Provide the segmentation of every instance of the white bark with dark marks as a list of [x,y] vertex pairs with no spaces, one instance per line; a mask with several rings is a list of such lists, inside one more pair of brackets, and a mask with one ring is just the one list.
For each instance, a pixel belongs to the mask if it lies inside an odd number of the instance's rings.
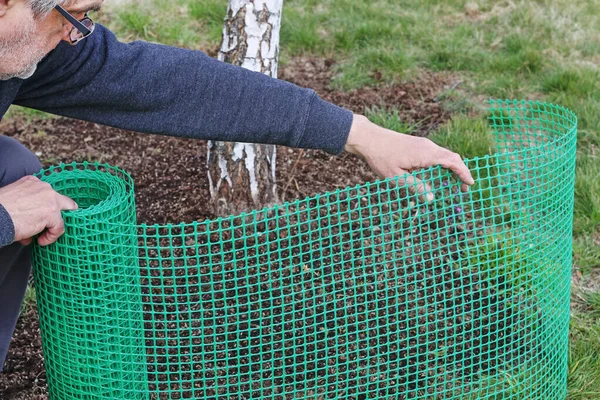
[[[278,202],[275,174],[276,170],[276,146],[244,143],[231,143],[211,141],[208,143],[207,164],[210,192],[215,212],[219,215],[229,215],[256,208],[261,208]],[[279,41],[283,0],[230,0],[223,31],[223,40],[218,56],[219,60],[243,67],[253,71],[260,72],[276,78],[278,61]]]

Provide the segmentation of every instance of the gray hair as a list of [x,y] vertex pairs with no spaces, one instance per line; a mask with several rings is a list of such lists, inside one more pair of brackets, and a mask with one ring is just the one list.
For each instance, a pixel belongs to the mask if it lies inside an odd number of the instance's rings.
[[53,10],[55,6],[60,5],[66,5],[73,2],[73,0],[26,0],[31,7],[36,18],[45,17]]

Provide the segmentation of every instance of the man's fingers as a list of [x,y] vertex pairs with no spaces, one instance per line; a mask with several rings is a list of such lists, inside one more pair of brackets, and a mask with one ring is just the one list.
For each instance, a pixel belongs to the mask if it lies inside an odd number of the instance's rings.
[[70,198],[61,194],[55,193],[59,210],[56,214],[52,215],[44,230],[38,238],[38,244],[42,246],[46,246],[55,242],[65,231],[64,222],[60,213],[63,210],[78,210],[78,204]]
[[78,205],[75,201],[68,197],[63,195],[58,195],[59,197],[59,206],[61,210],[76,210],[78,209]]
[[411,175],[406,175],[402,178],[399,179],[401,183],[407,182],[410,193],[417,193],[421,201],[433,201],[435,197],[431,190],[430,186],[422,182],[420,179],[416,178]]
[[61,215],[55,215],[47,225],[45,229],[38,239],[38,244],[42,246],[46,246],[55,242],[64,232],[64,222]]
[[459,177],[461,181],[468,185],[472,185],[475,183],[473,178],[469,170],[460,156],[457,154],[447,150],[445,150],[440,163],[441,166],[448,169],[452,171]]

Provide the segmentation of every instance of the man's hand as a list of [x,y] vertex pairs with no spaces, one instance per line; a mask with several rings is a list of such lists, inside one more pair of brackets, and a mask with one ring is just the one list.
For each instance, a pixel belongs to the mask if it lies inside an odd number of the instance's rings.
[[[370,167],[382,178],[400,176],[421,169],[439,165],[454,172],[463,183],[461,187],[463,191],[468,191],[468,185],[475,184],[471,174],[459,155],[437,145],[428,139],[398,133],[378,126],[363,116],[355,114],[349,137],[345,146],[345,150],[366,160]],[[432,201],[434,196],[428,186],[419,181],[415,182],[414,178],[408,177],[407,181],[410,186],[417,185],[418,194],[428,193],[427,200]]]
[[0,189],[0,203],[7,211],[13,222],[15,233],[15,240],[28,245],[34,235],[43,232],[38,239],[38,243],[43,246],[53,243],[64,233],[64,224],[61,214],[61,210],[75,210],[79,207],[73,200],[54,191],[50,185],[32,176],[26,176],[15,182]]

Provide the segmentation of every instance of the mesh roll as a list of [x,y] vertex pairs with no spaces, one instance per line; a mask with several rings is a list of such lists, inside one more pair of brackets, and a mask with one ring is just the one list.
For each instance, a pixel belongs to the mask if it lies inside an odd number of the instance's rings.
[[64,212],[66,232],[54,245],[32,248],[43,346],[50,394],[52,399],[329,399],[565,399],[566,386],[577,117],[561,106],[529,101],[492,101],[488,116],[495,147],[492,155],[465,160],[478,183],[469,193],[460,193],[460,182],[439,166],[412,174],[431,186],[436,199],[426,203],[403,177],[370,182],[239,215],[186,224],[136,224],[133,179],[117,167],[91,163],[76,163],[48,168],[38,175],[81,205],[78,211]]

